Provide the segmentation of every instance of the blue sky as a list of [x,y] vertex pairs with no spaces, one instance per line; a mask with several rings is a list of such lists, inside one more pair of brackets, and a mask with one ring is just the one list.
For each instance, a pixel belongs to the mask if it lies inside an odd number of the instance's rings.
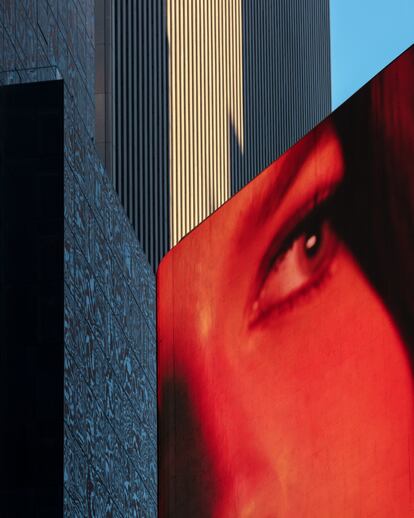
[[332,78],[332,103],[334,109],[338,106],[409,46],[414,43],[414,0],[330,0],[331,24],[331,56]]

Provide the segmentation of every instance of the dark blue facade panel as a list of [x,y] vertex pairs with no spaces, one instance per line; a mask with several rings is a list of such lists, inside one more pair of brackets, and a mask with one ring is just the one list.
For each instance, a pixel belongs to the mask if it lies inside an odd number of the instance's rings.
[[51,517],[60,516],[63,502],[63,430],[64,426],[63,383],[63,219],[63,82],[42,83],[0,87],[0,341],[1,347],[0,372],[0,516],[34,516]]
[[63,164],[64,266],[64,385],[64,500],[65,516],[156,516],[156,405],[155,312],[155,286],[154,277],[108,177],[97,157],[94,142],[94,84],[93,1],[29,0],[23,2],[5,0],[0,6],[0,84],[11,84],[64,79],[64,160]]

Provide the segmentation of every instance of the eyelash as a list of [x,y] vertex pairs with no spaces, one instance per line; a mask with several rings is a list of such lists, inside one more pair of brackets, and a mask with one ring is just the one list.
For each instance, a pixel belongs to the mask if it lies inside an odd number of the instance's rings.
[[311,201],[306,204],[293,216],[284,233],[276,241],[275,239],[269,248],[274,252],[271,259],[270,270],[274,265],[280,257],[290,249],[296,239],[303,234],[307,227],[311,226],[311,222],[319,221],[332,218],[332,210],[338,196],[337,184],[326,188],[322,191],[317,192],[311,199]]
[[[332,206],[332,198],[328,195],[321,198],[323,199],[315,197],[310,208],[303,218],[293,229],[282,242],[278,249],[270,267],[272,270],[276,265],[292,247],[296,240],[305,233],[307,229],[311,228],[317,224],[329,218],[329,213]],[[297,221],[298,217],[293,219]]]
[[[335,218],[339,191],[337,183],[317,192],[311,199],[311,201],[303,206],[293,217],[290,223],[283,234],[274,239],[264,257],[259,268],[257,288],[253,301],[257,301],[269,275],[276,269],[278,265],[300,237],[305,234],[307,230],[313,226],[326,222],[333,222]],[[331,272],[331,268],[326,268],[318,277],[283,300],[264,311],[260,311],[258,316],[253,318],[251,325],[258,323],[270,313],[277,309],[279,313],[287,311],[294,308],[299,301],[312,294],[315,289],[319,289],[330,276]]]
[[331,276],[331,270],[328,268],[323,271],[323,273],[313,281],[305,286],[304,288],[299,290],[285,300],[263,312],[261,316],[260,315],[260,320],[265,317],[276,309],[279,314],[287,312],[297,307],[300,302],[305,300],[313,294],[314,292],[319,290]]

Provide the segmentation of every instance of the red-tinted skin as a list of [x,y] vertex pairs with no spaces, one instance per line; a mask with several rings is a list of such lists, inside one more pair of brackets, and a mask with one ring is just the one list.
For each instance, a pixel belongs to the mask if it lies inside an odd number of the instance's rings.
[[[340,142],[328,122],[320,126],[187,237],[164,260],[158,273],[159,402],[160,416],[167,412],[163,384],[168,380],[186,383],[194,416],[200,427],[194,440],[202,443],[201,470],[208,464],[214,489],[208,505],[213,517],[338,517],[414,517],[414,496],[410,487],[414,445],[412,373],[403,341],[386,307],[350,253],[331,227],[327,229],[317,265],[308,265],[299,249],[274,261],[273,244],[289,225],[316,200],[320,201],[344,176],[344,164]],[[175,469],[186,469],[186,460],[169,461],[168,477],[181,476]],[[175,495],[161,483],[161,507]],[[167,431],[180,436],[182,423],[172,418]],[[161,445],[162,470],[168,454]],[[192,488],[188,486],[188,499],[192,498]],[[268,213],[259,215],[265,205]],[[288,261],[280,270],[280,261]]]

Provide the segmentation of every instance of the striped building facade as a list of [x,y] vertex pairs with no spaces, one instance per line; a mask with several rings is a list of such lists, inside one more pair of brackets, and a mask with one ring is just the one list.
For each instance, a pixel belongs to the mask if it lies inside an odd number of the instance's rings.
[[106,156],[110,157],[113,182],[150,262],[155,270],[165,252],[328,114],[331,108],[330,86],[329,1],[285,0],[212,0],[208,2],[201,0],[123,0],[111,4],[111,43],[107,60],[112,70],[108,88],[111,94],[110,109],[113,117],[106,119]]

